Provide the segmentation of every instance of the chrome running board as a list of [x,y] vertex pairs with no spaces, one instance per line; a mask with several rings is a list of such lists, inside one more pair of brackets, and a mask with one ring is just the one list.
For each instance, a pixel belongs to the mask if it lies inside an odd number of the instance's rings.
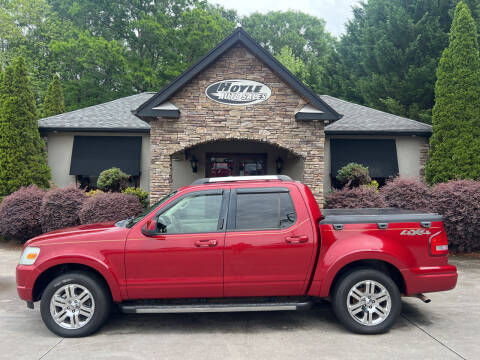
[[228,312],[241,312],[264,311],[286,311],[301,310],[309,308],[313,304],[309,301],[303,302],[275,302],[241,303],[237,302],[229,303],[215,303],[193,304],[146,304],[138,303],[120,304],[120,310],[125,313],[205,313]]

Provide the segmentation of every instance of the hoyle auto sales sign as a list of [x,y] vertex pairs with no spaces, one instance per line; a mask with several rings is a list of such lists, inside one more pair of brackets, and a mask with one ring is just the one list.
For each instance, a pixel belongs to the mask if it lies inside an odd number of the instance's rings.
[[271,89],[264,84],[254,81],[239,79],[234,79],[230,80],[224,80],[216,82],[208,86],[205,92],[208,98],[217,102],[230,105],[250,105],[260,103],[266,101],[271,95]]

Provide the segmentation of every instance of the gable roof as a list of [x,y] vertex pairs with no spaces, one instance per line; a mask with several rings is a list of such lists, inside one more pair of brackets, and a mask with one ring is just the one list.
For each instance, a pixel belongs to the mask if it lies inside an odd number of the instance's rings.
[[[333,121],[338,120],[341,116],[307,87],[266,50],[263,48],[240,27],[239,27],[202,58],[174,80],[154,96],[138,107],[134,114],[139,117],[144,119],[168,115],[173,118],[175,114],[160,113],[155,108],[167,101],[180,89],[196,76],[204,70],[232,47],[238,43],[244,46],[258,58],[262,61],[287,84],[309,101],[312,106],[322,111],[316,115],[316,119]],[[303,120],[312,120],[310,118]]]
[[322,95],[319,97],[344,116],[341,119],[326,126],[324,131],[328,135],[407,135],[430,136],[432,132],[432,126],[421,122],[395,115],[371,108],[346,101],[327,95]]
[[150,125],[133,115],[131,111],[152,97],[153,93],[143,93],[121,98],[108,102],[76,110],[45,118],[39,119],[38,124],[40,131],[97,131],[120,132],[142,132],[149,133],[150,129]]

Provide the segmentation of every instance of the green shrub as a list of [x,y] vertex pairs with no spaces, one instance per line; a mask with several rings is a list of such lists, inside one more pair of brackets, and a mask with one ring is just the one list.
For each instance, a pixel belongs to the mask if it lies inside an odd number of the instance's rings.
[[366,185],[372,182],[370,177],[368,168],[360,164],[352,162],[342,167],[338,172],[337,177],[338,181],[342,183],[345,186],[351,188],[357,187],[361,185]]
[[98,194],[105,193],[102,190],[98,189],[93,189],[85,193],[87,197],[88,197],[94,196]]
[[110,168],[101,172],[97,181],[97,185],[99,189],[105,192],[120,192],[126,189],[128,184],[129,175],[125,173],[120,169],[115,167]]
[[149,201],[148,196],[149,196],[148,192],[145,191],[140,188],[133,187],[129,187],[122,191],[122,193],[127,194],[129,194],[137,196],[140,202],[145,209],[149,206]]

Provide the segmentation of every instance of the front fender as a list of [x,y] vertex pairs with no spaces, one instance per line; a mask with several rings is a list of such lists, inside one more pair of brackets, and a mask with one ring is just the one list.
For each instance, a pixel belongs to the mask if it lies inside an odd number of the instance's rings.
[[121,301],[127,297],[126,290],[123,290],[120,285],[122,282],[112,270],[108,263],[107,259],[100,259],[92,253],[85,252],[81,254],[66,253],[55,255],[43,260],[37,267],[36,273],[39,275],[33,280],[32,289],[35,282],[42,273],[55,266],[67,264],[77,264],[89,267],[95,270],[104,278],[108,285],[113,299],[116,302]]
[[344,266],[359,260],[377,260],[386,262],[394,266],[399,270],[406,268],[415,261],[414,256],[408,248],[402,244],[377,235],[367,234],[363,233],[358,236],[353,236],[336,241],[326,250],[324,254],[320,254],[319,260],[313,281],[317,284],[315,291],[320,291],[313,296],[327,297],[330,292],[330,288],[335,277]]

